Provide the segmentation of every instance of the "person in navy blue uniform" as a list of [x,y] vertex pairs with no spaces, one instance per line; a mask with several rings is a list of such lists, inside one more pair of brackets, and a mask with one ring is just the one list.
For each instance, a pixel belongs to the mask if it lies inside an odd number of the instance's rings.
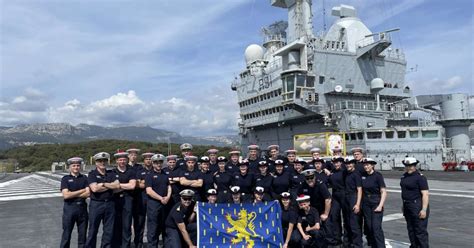
[[[143,158],[143,166],[135,168],[137,181],[135,191],[133,195],[133,220],[134,240],[135,248],[143,247],[143,239],[145,226],[147,206],[147,197],[145,189],[145,180],[147,175],[153,171],[152,158],[155,154],[151,152],[147,152],[140,154]],[[131,157],[129,153],[129,159]]]
[[195,170],[197,159],[197,157],[193,156],[187,156],[186,158],[185,156],[186,166],[186,170],[182,171],[180,175],[179,182],[181,186],[181,190],[188,189],[192,190],[194,192],[194,196],[196,201],[200,201],[200,193],[202,189],[203,185],[203,179],[201,171]]
[[278,200],[283,192],[288,192],[290,188],[290,180],[291,176],[290,172],[284,170],[284,161],[280,159],[275,161],[275,172],[273,176],[273,179],[271,187],[272,191],[271,190],[272,197],[273,199]]
[[297,227],[302,237],[301,242],[301,246],[307,248],[318,247],[326,247],[326,246],[322,230],[321,231],[320,217],[319,213],[317,209],[311,206],[310,201],[311,197],[307,195],[301,195],[295,200],[297,200],[299,208],[297,224]]
[[249,161],[249,172],[253,174],[258,174],[259,170],[258,169],[259,162],[263,160],[260,156],[259,154],[260,152],[260,147],[257,145],[253,144],[248,146],[248,156],[247,160]]
[[347,173],[344,179],[345,185],[345,199],[343,207],[343,217],[348,220],[349,224],[347,229],[348,233],[348,244],[352,247],[362,247],[363,243],[362,242],[361,219],[361,211],[362,189],[362,180],[360,175],[355,168],[356,160],[352,157],[347,157],[345,164]]
[[131,169],[138,170],[142,168],[142,165],[138,163],[138,154],[140,153],[140,149],[134,148],[130,148],[125,151],[128,153],[128,165],[133,168]]
[[260,173],[254,176],[254,184],[255,186],[259,186],[266,189],[264,193],[263,200],[266,201],[270,201],[273,199],[272,196],[272,192],[273,176],[269,174],[268,169],[268,165],[267,161],[260,161],[259,164],[259,169]]
[[165,222],[166,228],[166,236],[165,243],[164,247],[169,248],[179,248],[183,247],[196,248],[196,242],[197,236],[195,218],[195,210],[194,212],[195,204],[193,201],[194,191],[187,189],[180,192],[181,199],[179,203],[175,204],[167,217]]
[[162,165],[164,161],[164,157],[157,154],[151,157],[153,165],[152,171],[146,176],[145,183],[146,193],[148,197],[147,206],[147,233],[148,247],[158,247],[159,236],[164,237],[165,230],[164,229],[164,222],[166,218],[165,213],[165,207],[171,199],[171,187],[169,183],[168,176],[162,172]]
[[313,159],[311,163],[314,164],[315,174],[316,179],[322,182],[327,185],[328,185],[328,175],[326,175],[326,172],[324,168],[324,164],[327,162],[323,159],[319,158],[320,159]]
[[268,159],[266,160],[268,164],[268,170],[270,173],[274,173],[275,169],[275,165],[274,162],[279,159],[286,161],[285,160],[287,159],[279,154],[279,149],[280,149],[279,145],[271,145],[267,147],[268,155]]
[[253,199],[252,203],[254,204],[258,204],[262,203],[266,201],[264,198],[265,190],[263,187],[258,186],[254,188],[253,193]]
[[228,203],[239,204],[244,203],[240,189],[240,187],[238,186],[234,186],[230,187],[231,194],[231,198]]
[[167,167],[162,169],[162,170],[168,177],[172,190],[172,198],[170,202],[171,205],[173,205],[180,201],[180,195],[179,197],[180,187],[179,183],[181,172],[181,171],[177,166],[177,156],[175,155],[169,155],[166,157],[166,161]]
[[203,180],[203,185],[201,190],[200,191],[201,196],[200,197],[203,202],[207,199],[207,191],[212,188],[214,188],[214,179],[213,181],[214,174],[209,170],[210,162],[210,158],[206,156],[203,156],[199,159],[200,163],[200,168],[201,176]]
[[217,158],[218,164],[218,171],[214,173],[213,179],[214,185],[217,190],[217,202],[220,203],[227,203],[231,199],[230,188],[232,181],[232,175],[228,173],[225,169],[226,168],[225,163],[226,165],[227,160],[225,157],[221,156]]
[[[346,230],[349,225],[348,219],[342,217],[342,206],[344,205],[345,193],[345,183],[344,181],[346,173],[344,167],[343,169],[344,158],[340,157],[334,157],[331,161],[332,165],[332,169],[328,181],[329,185],[332,189],[332,198],[330,216],[332,227],[333,237],[334,239],[332,244],[336,246],[342,244],[342,219],[344,219],[344,227]],[[347,230],[343,234],[347,235]]]
[[217,194],[218,194],[216,189],[208,189],[207,192],[207,197],[206,195],[207,202],[213,204],[217,203]]
[[74,157],[67,160],[69,167],[70,174],[62,177],[60,189],[62,193],[64,200],[62,223],[63,229],[62,237],[60,247],[70,247],[71,234],[75,225],[77,225],[78,237],[78,243],[77,247],[85,247],[88,218],[87,205],[85,200],[90,196],[90,189],[88,188],[87,177],[81,174],[80,170],[83,159],[78,157]]
[[[317,147],[315,147],[311,149],[310,152],[312,159],[310,160],[314,160],[322,158],[321,157],[321,149]],[[305,170],[308,169],[314,169],[314,164],[310,164],[312,163],[308,164],[305,168]]]
[[284,240],[283,248],[294,247],[299,247],[300,245],[301,236],[296,227],[298,219],[298,214],[296,210],[292,207],[291,202],[291,196],[289,192],[282,192],[280,195],[281,210],[282,212],[281,217],[283,232],[282,232]]
[[332,236],[329,236],[333,233],[329,230],[332,230],[332,224],[329,218],[330,211],[331,207],[331,195],[328,189],[326,184],[316,179],[316,173],[314,169],[309,169],[302,172],[305,176],[305,181],[301,186],[300,190],[298,191],[298,195],[309,195],[311,198],[311,206],[317,209],[320,214],[321,226],[325,235],[325,239],[332,242]]
[[405,172],[401,178],[400,184],[401,188],[401,195],[403,203],[403,214],[406,220],[409,239],[411,244],[410,247],[418,247],[422,248],[429,247],[429,236],[427,231],[429,212],[429,189],[426,177],[419,172],[416,167],[419,162],[418,160],[412,157],[407,157],[402,162],[405,166]]
[[219,168],[218,167],[218,160],[217,162],[218,154],[219,150],[215,149],[210,149],[206,152],[208,153],[209,161],[209,170],[213,173],[217,172]]
[[[186,170],[186,162],[185,158],[188,156],[192,156],[193,155],[192,148],[193,150],[193,146],[191,144],[187,143],[184,143],[180,145],[180,147],[182,158],[178,160],[177,161],[176,163],[178,168],[183,171]],[[197,167],[194,168],[197,170]]]
[[356,147],[352,149],[351,148],[352,155],[356,162],[355,164],[355,168],[359,173],[361,175],[365,172],[363,163],[364,155],[364,149],[360,147]]
[[97,241],[97,236],[100,224],[102,221],[103,227],[102,238],[100,247],[112,247],[113,231],[115,216],[115,204],[113,200],[113,191],[120,188],[118,176],[112,171],[106,170],[106,167],[110,158],[109,153],[101,152],[94,155],[93,158],[95,161],[96,168],[88,173],[88,182],[91,193],[90,195],[89,216],[89,229],[86,243],[86,247],[95,248]]
[[295,160],[294,167],[294,171],[290,177],[290,185],[291,183],[290,189],[290,193],[292,196],[292,203],[296,205],[296,200],[298,193],[298,191],[300,188],[305,179],[303,172],[306,163],[303,158],[298,158]]
[[386,186],[382,174],[374,169],[377,162],[370,158],[365,158],[363,161],[365,172],[362,176],[362,188],[363,192],[362,203],[362,207],[364,218],[364,222],[366,223],[368,230],[367,236],[370,240],[368,240],[372,247],[380,248],[381,247],[385,247],[385,241],[382,224],[384,205],[387,195]]
[[232,185],[241,187],[240,188],[240,192],[242,195],[242,201],[246,202],[251,200],[252,194],[252,190],[254,186],[253,184],[254,180],[254,174],[249,173],[248,171],[248,167],[249,163],[248,160],[243,160],[239,165],[239,172],[234,174],[233,179],[233,181]]
[[226,164],[226,171],[231,174],[234,174],[239,172],[239,163],[240,151],[234,150],[232,151],[230,151],[229,154],[230,159],[229,160]]
[[285,163],[284,168],[285,172],[293,173],[294,171],[294,162],[296,161],[297,151],[294,149],[289,149],[285,151],[286,156],[287,160],[286,165]]
[[114,155],[116,161],[117,167],[113,169],[119,180],[119,189],[114,190],[115,212],[113,247],[131,247],[131,237],[133,195],[136,185],[136,171],[131,168],[128,164],[128,153],[119,150]]

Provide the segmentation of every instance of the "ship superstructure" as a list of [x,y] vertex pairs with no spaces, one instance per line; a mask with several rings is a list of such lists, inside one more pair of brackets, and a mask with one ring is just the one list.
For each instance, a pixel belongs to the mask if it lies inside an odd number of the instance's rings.
[[[313,32],[311,0],[272,0],[270,5],[288,10],[288,22],[277,22],[262,30],[264,37],[262,46],[255,44],[249,45],[245,51],[246,67],[232,84],[232,90],[237,91],[240,110],[239,132],[242,146],[257,144],[263,147],[277,143],[283,150],[294,147],[303,154],[318,144],[310,140],[302,143],[296,141],[301,135],[326,132],[341,133],[343,141],[338,143],[346,150],[356,146],[364,147],[369,155],[379,160],[382,170],[401,166],[401,160],[408,155],[417,157],[423,169],[441,170],[443,161],[459,161],[470,158],[470,144],[468,129],[470,124],[468,95],[464,94],[413,96],[410,88],[405,84],[406,64],[405,55],[401,49],[392,47],[391,37],[396,28],[374,33],[359,19],[355,7],[343,5],[332,8],[332,15],[338,18],[326,32],[317,35]],[[424,113],[414,118],[414,112]],[[327,156],[332,155],[328,145]]]

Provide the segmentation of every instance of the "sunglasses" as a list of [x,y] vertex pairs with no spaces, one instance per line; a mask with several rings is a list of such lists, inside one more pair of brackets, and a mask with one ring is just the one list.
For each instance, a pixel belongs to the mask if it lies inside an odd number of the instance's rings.
[[183,201],[192,201],[192,198],[182,198]]
[[306,180],[312,180],[316,177],[314,176],[308,176],[310,177],[305,177]]

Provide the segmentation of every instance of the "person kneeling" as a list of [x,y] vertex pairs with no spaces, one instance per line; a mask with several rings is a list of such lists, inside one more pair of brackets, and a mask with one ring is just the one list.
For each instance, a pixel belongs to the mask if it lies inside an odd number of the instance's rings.
[[302,237],[301,243],[303,247],[325,247],[325,241],[321,230],[319,214],[316,208],[310,206],[310,196],[306,195],[301,195],[297,197],[297,201],[300,209],[298,218],[297,227]]
[[196,215],[194,211],[194,207],[195,203],[192,200],[194,196],[194,191],[187,189],[180,192],[181,201],[174,206],[171,210],[167,218],[165,223],[166,227],[166,234],[165,247],[170,248],[177,248],[186,247],[195,248],[197,234],[196,232],[197,230],[195,220]]

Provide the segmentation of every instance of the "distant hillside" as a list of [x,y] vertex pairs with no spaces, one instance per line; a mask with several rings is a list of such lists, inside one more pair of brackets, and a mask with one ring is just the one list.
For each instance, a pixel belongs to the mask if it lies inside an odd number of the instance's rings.
[[[103,151],[107,152],[113,155],[117,149],[126,149],[133,146],[142,150],[142,152],[147,151],[151,151],[157,153],[168,154],[168,144],[161,143],[155,144],[147,142],[143,142],[119,140],[100,140],[70,144],[38,144],[29,146],[25,146],[13,148],[0,152],[0,160],[13,160],[18,162],[19,168],[26,171],[50,170],[52,162],[64,162],[69,158],[75,156],[83,157],[88,165],[92,156],[97,153]],[[206,154],[206,151],[215,146],[194,145],[193,154],[200,156]],[[179,148],[179,144],[170,144],[171,154],[181,155]],[[220,155],[227,155],[232,147],[219,147]]]
[[13,127],[0,127],[0,150],[21,146],[28,146],[36,144],[63,144],[105,139],[111,139],[135,141],[141,141],[155,143],[179,143],[188,142],[193,144],[223,146],[235,146],[238,142],[237,135],[206,137],[186,137],[182,136],[177,133],[161,129],[157,129],[147,126],[108,127],[104,127],[92,125],[82,124],[75,126],[65,123],[48,123],[46,124],[34,124],[20,125]]

